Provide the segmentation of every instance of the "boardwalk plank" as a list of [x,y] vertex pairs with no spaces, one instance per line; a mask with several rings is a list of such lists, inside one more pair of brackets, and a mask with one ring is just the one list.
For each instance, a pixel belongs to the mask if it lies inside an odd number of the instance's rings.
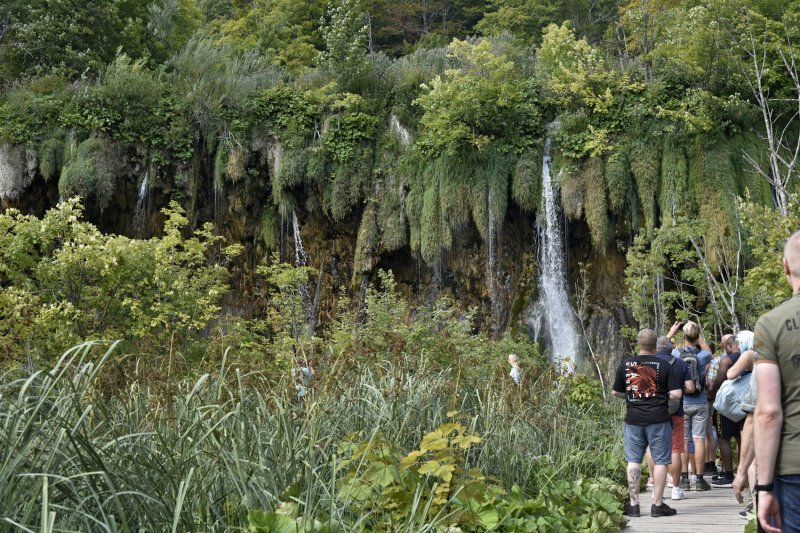
[[739,533],[743,532],[746,522],[738,516],[738,512],[744,507],[737,503],[730,488],[715,488],[710,491],[704,492],[698,492],[686,491],[686,500],[675,501],[669,500],[670,488],[665,491],[667,503],[678,511],[677,516],[669,517],[653,518],[648,515],[652,501],[652,493],[648,492],[642,494],[640,506],[643,516],[639,518],[630,518],[629,524],[623,529],[623,533]]

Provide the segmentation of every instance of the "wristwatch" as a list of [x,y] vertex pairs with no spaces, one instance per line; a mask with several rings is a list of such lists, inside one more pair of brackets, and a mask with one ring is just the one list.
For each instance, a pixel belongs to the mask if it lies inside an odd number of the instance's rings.
[[772,492],[774,488],[774,482],[772,482],[768,484],[756,484],[753,488],[755,492]]

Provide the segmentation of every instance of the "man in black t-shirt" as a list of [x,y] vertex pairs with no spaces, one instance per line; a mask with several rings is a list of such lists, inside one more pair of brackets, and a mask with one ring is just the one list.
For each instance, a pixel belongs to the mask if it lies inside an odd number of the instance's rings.
[[641,464],[648,445],[655,463],[653,475],[655,483],[650,516],[656,517],[676,515],[676,511],[662,501],[666,481],[667,467],[671,462],[672,434],[672,423],[668,408],[668,400],[682,398],[682,384],[668,362],[655,356],[657,335],[653,329],[642,329],[637,336],[638,355],[623,360],[618,367],[612,391],[614,396],[626,399],[627,409],[624,432],[624,440],[630,499],[625,505],[624,513],[629,516],[640,516],[639,497],[641,478]]

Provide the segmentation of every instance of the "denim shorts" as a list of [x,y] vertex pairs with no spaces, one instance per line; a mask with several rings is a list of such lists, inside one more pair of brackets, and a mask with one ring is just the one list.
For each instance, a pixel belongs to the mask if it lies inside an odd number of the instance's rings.
[[785,475],[774,477],[774,490],[773,494],[780,504],[780,511],[782,526],[782,531],[788,533],[795,533],[800,532],[800,475]]
[[708,415],[708,403],[699,403],[697,404],[684,404],[685,434],[686,438],[691,434],[693,438],[704,439],[706,435]]
[[630,463],[642,463],[646,449],[649,445],[655,465],[666,465],[671,463],[672,435],[672,423],[670,422],[640,426],[628,424],[624,424],[624,444],[626,461]]

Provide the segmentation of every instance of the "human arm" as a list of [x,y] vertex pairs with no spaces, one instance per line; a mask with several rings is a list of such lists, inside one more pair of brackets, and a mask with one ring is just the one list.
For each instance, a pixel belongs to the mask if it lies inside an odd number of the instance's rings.
[[700,349],[709,353],[710,354],[712,353],[711,349],[709,345],[703,335],[700,335],[698,342]]
[[615,390],[612,390],[612,394],[613,396],[619,398],[624,399],[628,396],[624,393],[622,393]]
[[683,386],[683,390],[688,394],[692,394],[697,391],[696,390],[695,384],[693,380],[686,380]]
[[[755,444],[756,467],[758,474],[758,483],[762,485],[774,483],[775,465],[780,443],[780,439],[783,417],[781,401],[781,392],[780,369],[775,361],[763,360],[758,362],[759,368],[756,376],[758,389],[755,416],[755,425],[754,430],[759,437]],[[780,529],[780,511],[778,502],[771,492],[760,492],[759,496],[758,517],[765,531],[769,533],[777,533]],[[772,526],[773,520],[777,527]]]
[[672,341],[673,338],[677,333],[680,329],[682,325],[682,321],[676,321],[671,327],[669,331],[666,336]]
[[727,379],[735,379],[742,375],[745,372],[752,370],[756,354],[755,350],[747,350],[740,356],[736,363],[731,366],[727,371]]
[[709,389],[710,392],[716,392],[722,384],[727,378],[727,372],[731,365],[731,359],[727,356],[723,356],[720,361],[718,370],[715,378]]
[[680,389],[669,390],[668,396],[670,400],[678,400],[682,398],[683,394],[682,390]]

